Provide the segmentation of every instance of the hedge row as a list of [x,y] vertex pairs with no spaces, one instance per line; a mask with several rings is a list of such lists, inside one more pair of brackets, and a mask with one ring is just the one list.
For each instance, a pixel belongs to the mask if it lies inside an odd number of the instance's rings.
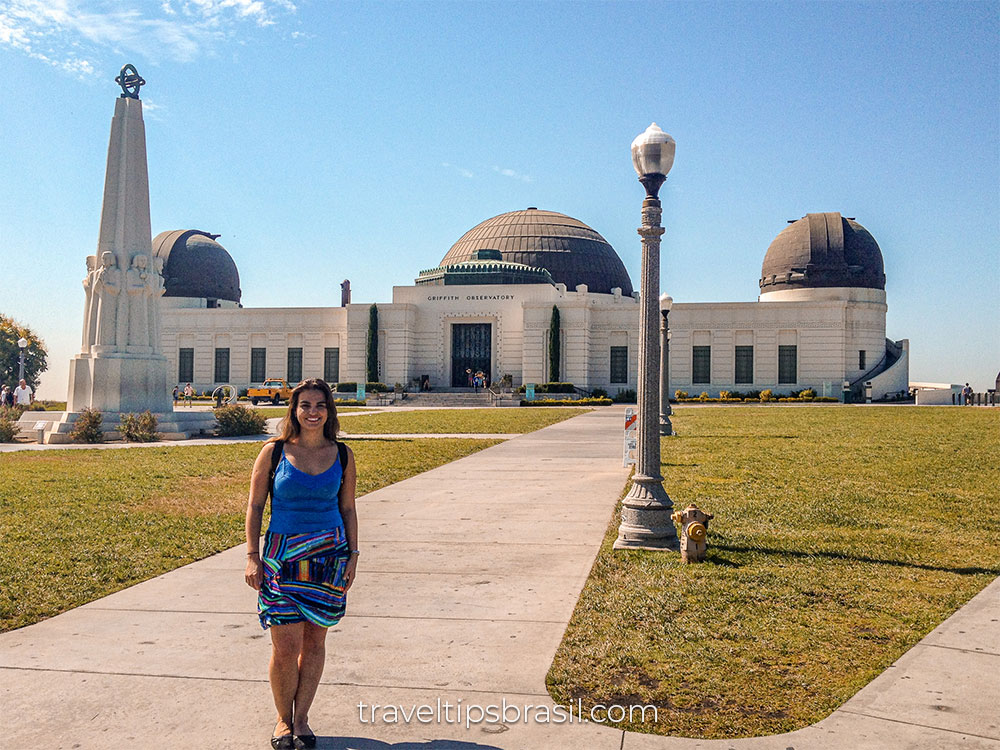
[[601,406],[612,405],[612,400],[608,398],[583,398],[575,400],[569,399],[544,399],[531,401],[521,400],[519,405],[528,407],[545,406]]

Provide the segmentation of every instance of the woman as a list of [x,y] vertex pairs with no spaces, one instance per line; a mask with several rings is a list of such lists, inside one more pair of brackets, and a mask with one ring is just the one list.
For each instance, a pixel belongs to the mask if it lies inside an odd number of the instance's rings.
[[[272,643],[269,677],[278,717],[270,745],[277,750],[316,747],[316,738],[308,723],[308,714],[324,669],[326,629],[337,623],[345,611],[346,593],[354,582],[358,556],[358,528],[355,502],[356,470],[352,451],[335,440],[339,428],[333,395],[327,383],[319,379],[306,380],[293,389],[280,437],[265,444],[254,464],[246,520],[247,553],[246,584],[259,591],[258,608],[261,626],[270,630]],[[274,470],[270,524],[261,548],[259,534],[273,466]]]

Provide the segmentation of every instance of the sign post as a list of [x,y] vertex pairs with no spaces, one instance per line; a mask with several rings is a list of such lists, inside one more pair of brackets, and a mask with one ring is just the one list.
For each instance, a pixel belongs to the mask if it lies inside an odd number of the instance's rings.
[[624,444],[623,449],[623,467],[627,467],[631,465],[636,465],[637,461],[638,424],[636,408],[628,407],[625,412]]

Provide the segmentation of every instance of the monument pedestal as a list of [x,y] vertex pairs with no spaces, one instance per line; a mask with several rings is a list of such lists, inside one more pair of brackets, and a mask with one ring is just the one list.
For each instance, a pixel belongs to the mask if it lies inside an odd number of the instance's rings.
[[[163,413],[153,412],[157,420],[156,432],[159,440],[183,440],[201,436],[213,436],[216,424],[214,414],[210,411],[190,411],[176,412],[171,409]],[[65,444],[73,442],[70,434],[76,421],[82,413],[78,411],[56,412],[38,412],[26,411],[19,420],[22,435],[34,437],[40,427],[44,432],[44,443],[49,444]],[[120,440],[119,426],[122,414],[127,412],[116,412],[102,411],[102,430],[105,440]]]
[[142,412],[148,410],[154,413],[169,413],[173,409],[167,377],[167,360],[163,355],[150,353],[110,352],[93,356],[89,354],[79,354],[72,359],[70,365],[70,391],[68,395],[67,412],[78,412],[88,406],[104,412]]

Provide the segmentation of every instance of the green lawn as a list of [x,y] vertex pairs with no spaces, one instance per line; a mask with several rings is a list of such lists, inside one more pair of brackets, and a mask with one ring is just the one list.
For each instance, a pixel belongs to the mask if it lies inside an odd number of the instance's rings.
[[[252,464],[262,444],[240,443],[218,446],[18,452],[0,456],[0,632],[27,625],[240,543],[244,538],[243,522]],[[352,443],[358,466],[358,494],[366,493],[490,446],[496,441],[465,439],[435,439],[431,440],[369,440]]]
[[677,409],[674,423],[681,436],[662,439],[663,482],[677,507],[694,501],[711,513],[708,563],[682,567],[677,553],[611,550],[619,519],[614,518],[548,676],[549,691],[558,702],[581,698],[586,706],[596,704],[656,704],[659,722],[627,727],[634,730],[703,738],[730,738],[787,732],[824,718],[1000,574],[1000,410],[897,407],[780,409]]
[[[253,407],[248,404],[241,404],[250,408],[254,408],[266,418],[283,417],[287,414],[288,409],[287,405],[279,406],[261,406]],[[338,415],[354,412],[368,410],[367,407],[346,406],[348,407],[338,407],[337,410]]]
[[386,412],[367,415],[346,415],[340,419],[342,431],[351,434],[480,434],[528,433],[589,411],[584,408],[548,409],[486,408],[482,409],[442,409]]

